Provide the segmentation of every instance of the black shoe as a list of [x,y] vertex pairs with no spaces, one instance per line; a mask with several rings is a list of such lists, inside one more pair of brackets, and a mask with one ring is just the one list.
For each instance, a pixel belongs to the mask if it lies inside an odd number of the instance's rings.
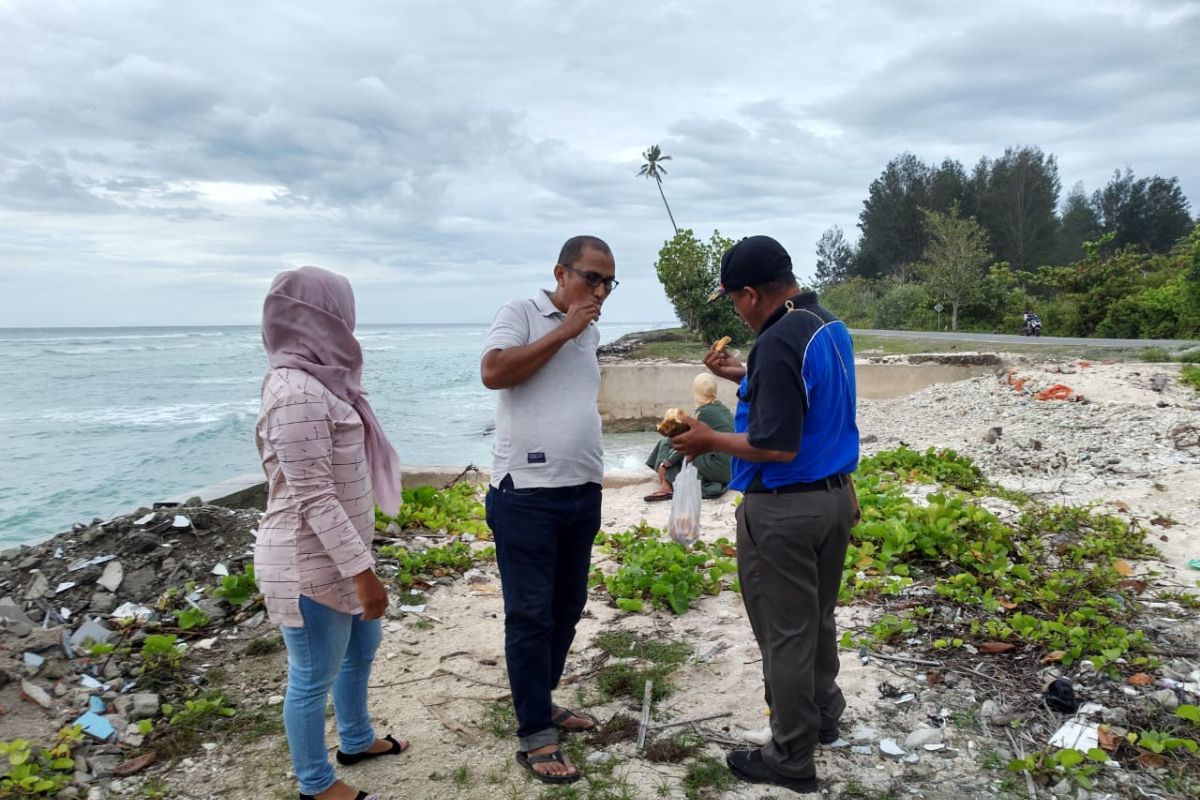
[[819,732],[818,740],[820,744],[827,745],[834,743],[840,738],[840,733],[836,724],[830,729],[822,728]]
[[389,742],[391,746],[386,750],[378,752],[364,752],[352,754],[343,753],[339,748],[336,754],[336,759],[338,763],[344,766],[352,765],[367,760],[383,756],[400,754],[407,751],[409,745],[407,741],[403,743],[389,734],[385,737],[385,741]]
[[798,793],[816,793],[819,788],[819,782],[815,776],[807,778],[793,778],[781,775],[775,772],[763,762],[761,748],[752,750],[739,750],[728,753],[726,759],[727,764],[732,773],[743,781],[754,783],[766,783],[778,785]]
[[[371,796],[365,791],[359,791],[355,799],[356,800],[366,800]],[[299,800],[316,800],[314,796],[303,794],[305,793],[299,793]]]

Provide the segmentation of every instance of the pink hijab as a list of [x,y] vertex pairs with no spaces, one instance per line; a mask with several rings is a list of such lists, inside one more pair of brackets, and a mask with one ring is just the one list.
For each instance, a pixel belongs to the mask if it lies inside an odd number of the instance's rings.
[[361,384],[363,359],[361,347],[353,334],[355,323],[355,300],[349,281],[344,277],[314,266],[279,273],[274,280],[264,303],[262,330],[263,340],[271,368],[290,367],[304,371],[316,378],[335,395],[353,406],[364,424],[366,453],[376,501],[385,514],[396,514],[401,504],[401,476],[398,455],[386,437]]

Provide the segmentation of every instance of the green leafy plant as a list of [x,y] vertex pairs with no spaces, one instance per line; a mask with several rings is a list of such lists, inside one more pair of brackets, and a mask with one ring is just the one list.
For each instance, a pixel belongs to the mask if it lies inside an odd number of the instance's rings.
[[1200,366],[1189,364],[1182,367],[1180,373],[1180,381],[1200,393]]
[[221,577],[218,587],[213,590],[213,594],[235,607],[240,607],[252,602],[257,602],[261,597],[255,580],[253,565],[247,564],[242,573],[232,573]]
[[691,549],[664,537],[661,531],[643,523],[624,532],[599,535],[596,540],[600,551],[609,555],[619,566],[615,572],[606,574],[597,567],[593,571],[590,580],[591,586],[603,586],[621,610],[632,612],[643,611],[647,602],[654,608],[668,608],[678,614],[685,613],[693,601],[705,594],[716,595],[724,588],[723,577],[736,573],[735,550],[726,539],[721,539],[710,545],[698,544]]
[[403,530],[420,529],[448,532],[454,534],[470,533],[479,537],[489,537],[490,533],[485,520],[485,509],[479,498],[480,489],[474,484],[463,482],[439,491],[430,485],[402,489],[403,503],[397,515],[391,517],[377,512],[376,529],[383,531],[390,523],[394,523]]
[[56,743],[49,748],[37,748],[29,740],[17,739],[0,743],[0,768],[7,768],[0,776],[0,798],[41,798],[56,794],[72,782],[75,764],[71,754],[72,749],[82,741],[82,733],[79,725],[60,729]]
[[190,608],[176,610],[174,614],[177,626],[183,630],[190,630],[194,628],[205,628],[211,623],[210,619],[206,613],[199,608],[189,607]]
[[380,547],[378,552],[380,557],[396,561],[398,569],[395,580],[398,586],[405,589],[411,587],[419,577],[436,578],[454,574],[460,574],[471,568],[476,562],[495,560],[495,548],[490,546],[479,550],[473,550],[467,543],[459,541],[443,547],[431,547],[424,550],[413,550],[397,545],[387,545]]
[[1029,771],[1039,783],[1045,784],[1058,775],[1063,775],[1084,789],[1089,790],[1094,788],[1093,776],[1110,757],[1100,748],[1092,748],[1085,754],[1070,748],[1051,752],[1036,753],[1010,762],[1007,769],[1015,773]]

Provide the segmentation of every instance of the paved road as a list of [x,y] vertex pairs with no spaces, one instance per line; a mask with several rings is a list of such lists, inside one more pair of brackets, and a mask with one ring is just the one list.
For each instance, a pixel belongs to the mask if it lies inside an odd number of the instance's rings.
[[932,332],[852,329],[853,334],[895,338],[940,340],[998,344],[1090,346],[1124,348],[1142,348],[1157,347],[1173,350],[1178,350],[1200,345],[1200,341],[1190,340],[1118,339],[1043,336],[1039,337],[1029,337],[1013,334],[989,334],[958,332]]

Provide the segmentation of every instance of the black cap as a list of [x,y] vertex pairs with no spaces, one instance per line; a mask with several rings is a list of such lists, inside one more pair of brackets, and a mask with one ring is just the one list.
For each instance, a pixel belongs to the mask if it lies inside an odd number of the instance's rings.
[[759,235],[744,238],[724,253],[721,260],[720,287],[707,298],[710,302],[727,293],[747,287],[760,285],[792,273],[792,262],[788,253],[779,242],[769,236]]

